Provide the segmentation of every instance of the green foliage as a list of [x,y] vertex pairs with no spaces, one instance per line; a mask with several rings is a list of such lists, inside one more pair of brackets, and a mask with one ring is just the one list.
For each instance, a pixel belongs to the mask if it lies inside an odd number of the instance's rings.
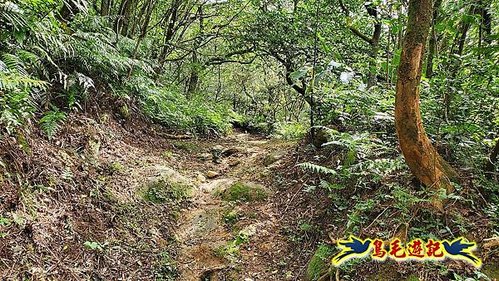
[[226,201],[237,201],[248,202],[265,200],[268,196],[267,192],[264,187],[257,184],[240,182],[236,182],[227,189],[221,193],[221,198]]
[[5,226],[3,227],[10,226],[11,224],[11,220],[2,216],[0,216],[0,226]]
[[83,245],[87,248],[91,250],[98,251],[103,251],[105,246],[105,245],[102,244],[98,242],[92,241],[85,241]]
[[177,280],[179,273],[177,267],[177,266],[172,258],[168,252],[161,252],[159,255],[159,260],[156,265],[154,271],[154,276],[155,280],[162,281],[170,281]]
[[298,164],[298,166],[305,170],[320,174],[329,175],[336,175],[337,173],[335,170],[328,168],[324,166],[313,164],[314,163],[304,162],[306,163],[302,163]]
[[63,112],[59,111],[59,109],[54,107],[52,111],[50,111],[46,112],[39,122],[42,130],[47,136],[50,139],[52,139],[60,129],[60,125],[66,118],[66,114]]
[[238,232],[233,240],[232,240],[225,245],[221,246],[215,250],[215,254],[220,257],[233,261],[238,257],[240,253],[239,251],[241,245],[249,243],[251,237],[256,231],[253,227],[249,227]]
[[285,140],[294,140],[301,139],[306,135],[308,131],[308,127],[301,123],[297,122],[289,122],[285,123],[278,123],[276,128],[274,134],[277,138],[281,138]]
[[[244,130],[261,132],[287,140],[297,140],[305,137],[311,120],[318,127],[328,128],[328,141],[317,152],[316,156],[297,166],[314,174],[305,191],[312,192],[319,188],[328,193],[333,209],[340,211],[348,209],[347,228],[355,231],[374,214],[374,206],[387,203],[400,214],[398,221],[406,223],[417,204],[426,202],[432,194],[411,187],[409,173],[399,152],[394,123],[395,88],[407,8],[406,1],[343,1],[341,8],[326,1],[133,1],[132,7],[119,7],[129,1],[51,0],[0,1],[0,139],[13,138],[28,152],[28,138],[23,136],[37,125],[50,140],[55,138],[70,112],[79,111],[98,115],[109,108],[132,124],[137,119],[147,119],[174,131],[196,135],[221,136],[231,132],[232,124],[238,124]],[[467,204],[485,214],[495,227],[498,221],[497,162],[491,179],[486,179],[483,168],[499,136],[498,92],[499,77],[496,15],[499,11],[497,0],[476,2],[445,0],[433,25],[432,37],[438,40],[432,63],[425,54],[425,66],[433,67],[433,76],[427,73],[420,86],[423,123],[431,141],[446,159],[463,171],[469,186],[457,187],[454,194],[435,194],[440,197]],[[155,181],[140,190],[143,200],[157,204],[185,199],[190,193],[188,187],[165,181]],[[268,194],[264,188],[238,182],[219,195],[226,201],[264,200]],[[169,255],[164,252],[154,273],[156,279],[172,280],[178,275]],[[61,182],[72,184],[78,177],[68,166],[60,170]],[[191,153],[200,152],[194,142],[174,142],[175,147]],[[479,187],[484,206],[480,206],[468,196],[469,187]],[[453,216],[459,231],[464,232],[470,228],[463,217]],[[432,217],[425,217],[422,222],[444,229],[446,225]],[[242,235],[227,248],[230,256],[246,238]],[[378,42],[368,38],[379,24],[381,33]],[[301,233],[310,233],[314,226],[304,223],[299,226]],[[108,168],[115,173],[124,170],[118,163],[111,163]],[[87,241],[85,247],[99,251],[100,243]],[[224,217],[231,224],[238,219],[237,214],[229,213]],[[425,235],[431,229],[415,227],[414,233]],[[270,165],[279,156],[270,155],[263,161]],[[12,223],[0,216],[0,225]],[[110,2],[114,3],[106,10],[103,5]],[[163,156],[170,159],[172,154],[166,151]],[[50,189],[58,181],[50,179]],[[487,15],[492,19],[488,30]],[[466,278],[456,274],[455,279]]]
[[169,127],[192,132],[198,134],[226,134],[231,128],[232,115],[231,111],[223,106],[208,106],[207,103],[200,98],[189,100],[182,94],[176,90],[158,86],[151,80],[144,79],[144,77],[137,76],[135,81],[130,83],[127,87],[129,93],[133,93],[139,97],[143,112],[149,117],[156,122]]
[[125,166],[119,162],[113,162],[109,164],[109,169],[111,173],[121,173],[125,170]]
[[319,279],[323,274],[325,274],[331,265],[331,259],[334,253],[334,249],[330,246],[325,244],[320,244],[316,250],[314,254],[310,260],[307,267],[307,276],[308,280],[314,281]]
[[234,225],[242,216],[243,215],[239,213],[235,210],[231,210],[224,212],[222,216],[223,218],[224,223],[225,223],[230,226]]
[[183,150],[190,153],[200,152],[201,150],[201,148],[195,142],[183,141],[176,141],[172,144],[177,148]]
[[395,204],[393,205],[397,208],[400,209],[405,216],[410,216],[410,210],[413,205],[420,202],[424,202],[428,200],[426,200],[419,198],[402,187],[396,186],[392,191],[392,195],[395,200]]
[[29,119],[34,116],[34,107],[31,99],[28,92],[24,91],[15,91],[13,92],[6,92],[0,96],[0,123],[5,130],[8,134],[12,134],[19,128],[26,125]]
[[149,202],[157,204],[161,204],[172,201],[175,202],[183,200],[191,196],[191,188],[183,184],[171,182],[167,180],[162,179],[154,181],[147,184],[142,192],[143,199]]
[[329,136],[329,141],[322,146],[333,150],[337,156],[338,160],[332,167],[308,162],[297,165],[307,171],[327,176],[328,181],[322,181],[320,185],[330,192],[341,189],[345,186],[365,187],[369,188],[374,185],[379,185],[385,179],[391,177],[395,174],[404,171],[406,168],[402,157],[398,156],[396,151],[392,148],[393,144],[389,141],[385,141],[377,138],[375,134],[363,133],[355,133],[339,132],[335,130],[328,130]]

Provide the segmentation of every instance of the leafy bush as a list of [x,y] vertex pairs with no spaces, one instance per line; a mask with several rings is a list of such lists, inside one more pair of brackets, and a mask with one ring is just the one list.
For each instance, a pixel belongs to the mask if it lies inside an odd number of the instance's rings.
[[177,90],[158,85],[150,79],[138,76],[134,76],[122,91],[130,93],[138,98],[144,114],[156,122],[171,128],[174,128],[198,134],[224,134],[230,131],[233,113],[222,105],[208,106],[207,102],[199,98],[189,100]]
[[331,183],[322,185],[330,190],[331,186],[353,185],[357,187],[368,187],[371,185],[380,183],[382,179],[406,168],[405,164],[401,156],[399,156],[392,143],[384,141],[371,134],[365,133],[355,133],[339,132],[329,128],[329,141],[322,146],[334,150],[338,161],[332,164],[332,167],[322,165],[308,162],[302,163],[298,165],[304,170],[327,176]]
[[275,137],[280,138],[287,140],[294,140],[301,139],[307,134],[308,130],[308,126],[304,125],[303,123],[297,122],[282,122],[277,124],[276,128],[274,133]]

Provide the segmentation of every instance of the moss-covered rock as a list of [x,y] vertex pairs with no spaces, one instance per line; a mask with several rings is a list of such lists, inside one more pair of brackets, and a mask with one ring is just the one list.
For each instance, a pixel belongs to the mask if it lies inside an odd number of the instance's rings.
[[272,152],[265,156],[263,160],[263,164],[266,166],[269,166],[273,164],[283,158],[285,154],[285,152]]
[[318,280],[323,274],[327,271],[331,264],[331,259],[334,253],[334,249],[331,246],[324,244],[319,245],[319,246],[310,260],[307,267],[307,280],[312,281]]
[[268,192],[265,187],[261,185],[253,183],[245,182],[236,182],[226,189],[219,192],[219,194],[223,200],[232,202],[237,201],[245,202],[260,201],[265,200],[268,196]]
[[164,203],[170,201],[180,201],[188,198],[192,196],[192,189],[190,186],[175,182],[171,182],[165,179],[160,179],[151,182],[145,185],[142,191],[142,198],[147,201],[153,203],[159,204]]

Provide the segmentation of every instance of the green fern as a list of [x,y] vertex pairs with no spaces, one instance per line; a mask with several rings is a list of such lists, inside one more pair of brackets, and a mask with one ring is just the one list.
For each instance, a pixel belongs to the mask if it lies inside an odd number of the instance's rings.
[[42,130],[47,136],[50,140],[55,136],[60,129],[60,126],[62,122],[66,119],[66,114],[58,109],[54,107],[53,111],[46,112],[44,116],[40,119],[39,123]]
[[14,30],[18,31],[27,27],[27,22],[21,9],[18,5],[10,1],[5,1],[4,3],[0,3],[0,26],[10,27]]
[[336,175],[337,173],[335,170],[319,165],[308,162],[304,162],[306,163],[301,163],[297,165],[304,170],[313,172],[314,173],[322,174],[327,175]]
[[27,76],[19,75],[20,74],[0,72],[0,91],[12,91],[18,89],[28,89],[36,87],[45,89],[48,86],[47,82],[31,78]]

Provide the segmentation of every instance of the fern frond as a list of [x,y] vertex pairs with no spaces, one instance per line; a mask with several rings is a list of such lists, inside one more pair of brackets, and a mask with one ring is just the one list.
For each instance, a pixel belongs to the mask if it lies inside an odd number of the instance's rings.
[[79,85],[83,88],[84,92],[88,92],[89,89],[95,88],[93,79],[81,73],[77,72],[75,73],[78,80]]
[[55,136],[60,129],[61,125],[62,122],[66,120],[66,115],[65,113],[60,111],[56,108],[54,108],[54,110],[45,113],[45,115],[39,120],[40,127],[50,140]]
[[314,173],[322,174],[327,175],[335,175],[337,174],[336,170],[335,170],[319,165],[308,162],[304,162],[297,165],[298,166],[304,170],[306,171],[310,171]]
[[20,60],[20,58],[13,54],[5,53],[1,56],[3,62],[6,66],[8,70],[13,71],[15,71],[25,76],[27,76],[27,72],[25,69],[24,63]]
[[10,1],[5,2],[0,4],[0,25],[8,27],[12,27],[15,30],[20,30],[28,27],[28,25],[23,12],[21,8],[16,4]]
[[47,82],[31,78],[27,76],[19,75],[20,74],[0,72],[0,90],[10,90],[10,91],[21,88],[32,88],[36,87],[45,89],[49,85]]

